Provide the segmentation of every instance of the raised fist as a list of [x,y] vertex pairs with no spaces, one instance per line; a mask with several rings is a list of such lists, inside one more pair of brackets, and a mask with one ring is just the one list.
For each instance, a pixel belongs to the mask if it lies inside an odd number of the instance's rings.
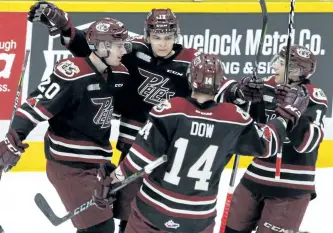
[[288,121],[288,125],[287,129],[291,131],[298,123],[300,116],[306,111],[309,101],[309,97],[308,93],[306,89],[303,85],[292,87],[289,85],[278,85],[276,89],[277,99],[277,108],[274,110],[282,117]]
[[49,31],[49,34],[53,36],[58,34],[62,31],[66,31],[72,27],[71,17],[65,12],[57,7],[57,6],[53,4],[46,1],[39,1],[34,4],[34,5],[30,7],[30,11],[28,13],[28,20],[31,22],[38,22],[43,24],[47,26]]
[[255,102],[259,102],[262,101],[263,97],[263,91],[264,83],[262,79],[257,79],[251,76],[249,76],[242,78],[239,82],[239,87],[244,95],[244,99],[247,101]]

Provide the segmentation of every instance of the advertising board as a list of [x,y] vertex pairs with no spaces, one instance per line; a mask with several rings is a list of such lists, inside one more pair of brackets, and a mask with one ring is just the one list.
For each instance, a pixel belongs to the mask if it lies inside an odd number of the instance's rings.
[[[0,120],[9,120],[11,117],[15,97],[20,77],[22,63],[23,63],[26,44],[26,39],[27,25],[26,14],[22,13],[0,13],[0,32],[1,30],[0,37],[0,93],[1,103]],[[9,22],[11,23],[4,23]]]

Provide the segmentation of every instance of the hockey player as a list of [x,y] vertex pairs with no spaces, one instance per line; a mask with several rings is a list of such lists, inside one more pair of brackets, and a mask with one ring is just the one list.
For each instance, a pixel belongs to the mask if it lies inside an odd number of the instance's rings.
[[[122,61],[129,70],[130,75],[135,77],[135,81],[131,83],[131,88],[125,98],[122,98],[122,105],[127,107],[123,111],[120,121],[119,136],[117,144],[117,148],[122,152],[121,160],[127,154],[130,147],[138,132],[144,124],[151,109],[154,105],[158,104],[163,100],[173,97],[185,97],[190,95],[190,88],[187,81],[186,74],[189,64],[193,58],[201,52],[194,49],[188,49],[177,43],[180,29],[178,20],[173,12],[169,9],[153,9],[147,16],[144,27],[144,37],[132,40],[133,46],[133,51],[123,57]],[[65,13],[54,5],[44,1],[40,1],[31,7],[29,14],[29,20],[35,22],[40,22],[47,25],[51,35],[60,30],[62,42],[75,56],[85,56],[90,53],[90,49],[85,40],[85,33],[73,27],[70,16]],[[224,79],[220,91],[228,92],[228,94],[222,94],[227,100],[232,101],[237,98],[255,102],[261,99],[260,88],[263,84],[254,82],[251,78],[246,78],[239,83]],[[118,193],[117,201],[114,204],[114,211],[115,217],[124,220],[128,219],[130,207],[130,203],[141,184],[139,180],[129,185]],[[120,225],[120,232],[123,231],[126,225],[126,221],[122,221]],[[231,88],[230,83],[238,84]]]
[[[122,56],[128,52],[128,31],[121,22],[108,18],[99,19],[89,27],[86,39],[93,52],[86,58],[72,58],[61,60],[55,65],[53,73],[46,79],[41,81],[37,88],[30,94],[26,102],[17,110],[11,127],[5,138],[0,144],[0,166],[15,166],[28,144],[22,143],[38,123],[48,120],[49,126],[44,140],[45,146],[45,153],[47,161],[46,170],[49,181],[53,184],[67,210],[72,211],[81,203],[90,198],[96,178],[97,170],[99,163],[109,163],[112,155],[112,150],[109,140],[111,128],[111,117],[114,106],[116,109],[118,95],[130,80],[129,72],[120,61]],[[112,208],[101,210],[97,208],[92,208],[76,216],[72,220],[74,227],[77,228],[77,233],[91,233],[95,232],[104,233],[114,232],[114,225]]]
[[277,117],[264,124],[257,124],[248,114],[235,105],[228,103],[215,103],[214,98],[223,77],[223,71],[220,60],[214,55],[200,54],[190,65],[189,79],[192,89],[191,97],[183,98],[177,97],[153,107],[146,124],[140,131],[128,154],[116,170],[112,172],[102,167],[98,172],[100,179],[96,186],[93,197],[97,206],[104,208],[110,201],[107,194],[113,184],[123,180],[143,167],[153,160],[165,154],[168,156],[168,161],[157,168],[149,175],[145,177],[141,188],[132,204],[132,210],[125,233],[140,233],[145,232],[156,233],[160,232],[205,233],[212,233],[215,224],[217,193],[221,174],[230,157],[230,153],[249,154],[265,158],[275,155],[278,149],[285,138],[287,125],[295,127],[301,114],[305,110],[308,102],[308,94],[300,87],[287,90],[285,97],[274,111]]
[[[188,83],[185,76],[188,65],[191,59],[199,52],[193,49],[185,49],[181,45],[176,43],[180,31],[178,21],[172,11],[168,9],[152,10],[148,15],[144,26],[145,37],[132,40],[133,48],[133,52],[123,57],[122,61],[129,71],[134,80],[131,84],[131,89],[123,100],[122,106],[126,106],[126,114],[121,114],[120,119],[119,136],[117,142],[117,149],[121,151],[121,160],[128,151],[137,133],[144,124],[152,107],[164,99],[168,99],[174,96],[179,96],[184,97],[189,95],[189,90]],[[62,44],[66,46],[75,56],[85,56],[90,53],[90,49],[86,42],[84,32],[74,28],[68,15],[54,5],[46,2],[39,2],[30,8],[29,19],[32,21],[38,21],[48,25],[51,34],[60,29]],[[119,226],[119,233],[124,232],[131,208],[130,204],[141,184],[142,180],[138,180],[129,185],[121,191],[117,193],[117,200],[114,204],[114,217],[122,220]]]
[[319,146],[323,138],[323,121],[327,108],[327,100],[323,91],[311,83],[309,78],[315,71],[317,61],[315,56],[308,48],[298,45],[291,45],[291,57],[288,78],[289,85],[283,85],[285,68],[286,47],[282,48],[278,55],[274,56],[271,63],[276,74],[266,79],[264,89],[264,97],[262,102],[252,105],[251,116],[263,123],[275,118],[277,115],[275,111],[276,106],[291,88],[297,87],[306,89],[309,94],[310,101],[304,114],[299,120],[297,126],[288,128],[287,139],[283,145],[281,175],[280,181],[274,178],[276,157],[267,159],[255,158],[249,166],[234,192],[227,224],[226,233],[249,233],[258,225],[257,233],[267,233],[292,231],[297,233],[310,200],[315,198],[315,167],[317,159]]

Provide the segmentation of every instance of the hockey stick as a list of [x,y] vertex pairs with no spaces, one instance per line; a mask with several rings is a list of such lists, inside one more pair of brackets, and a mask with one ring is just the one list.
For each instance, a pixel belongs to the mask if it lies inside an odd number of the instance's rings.
[[[285,69],[284,78],[284,82],[285,84],[288,83],[288,75],[290,58],[291,40],[291,35],[293,28],[294,20],[295,0],[290,0],[290,9],[289,16],[288,33],[288,37],[286,50]],[[279,149],[279,152],[277,153],[276,162],[276,166],[275,179],[279,180],[280,179],[281,169],[282,160],[283,142],[282,145]]]
[[[9,130],[10,129],[16,112],[18,107],[19,99],[21,94],[23,81],[25,74],[25,72],[28,60],[30,54],[30,50],[29,49],[25,51],[25,56],[21,71],[20,78],[18,85],[18,86],[14,102],[14,104],[13,108],[10,122],[9,126]],[[4,167],[0,167],[0,180],[1,178]],[[12,167],[7,167],[6,169],[5,167],[5,172],[9,171],[11,168]]]
[[[72,211],[68,213],[63,217],[58,217],[51,208],[50,206],[42,194],[38,193],[37,193],[34,198],[35,202],[38,207],[44,214],[48,219],[54,226],[57,226],[61,224],[89,208],[94,205],[93,201],[91,200],[88,201],[79,206],[75,209]],[[144,167],[144,168],[122,181],[120,184],[110,191],[111,194],[115,194],[116,192],[135,180],[141,177],[146,173],[148,174],[154,169],[167,161],[167,157],[168,156],[164,155],[159,158]]]
[[[229,186],[226,199],[220,227],[219,233],[224,233],[227,223],[228,215],[230,210],[231,202],[234,191],[235,179],[236,179],[240,156],[239,154],[236,154],[233,166],[232,171],[231,177],[229,182]],[[257,77],[258,66],[260,58],[263,45],[264,38],[266,33],[268,23],[267,10],[266,4],[265,0],[259,0],[260,5],[262,13],[262,27],[260,39],[258,47],[256,53],[253,70],[253,77]],[[248,113],[249,111],[251,102],[250,104],[249,102],[248,109]]]

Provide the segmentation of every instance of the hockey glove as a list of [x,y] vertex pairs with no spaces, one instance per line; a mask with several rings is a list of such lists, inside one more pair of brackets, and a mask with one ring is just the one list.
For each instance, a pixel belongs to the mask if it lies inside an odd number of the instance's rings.
[[263,97],[262,90],[264,86],[263,81],[260,79],[256,79],[253,77],[249,76],[243,78],[235,84],[230,88],[231,99],[234,99],[230,102],[232,102],[235,104],[243,104],[248,101],[255,102],[259,102],[261,101]]
[[285,98],[286,98],[288,92],[290,91],[291,87],[292,86],[284,84],[280,84],[278,85],[277,86],[275,91],[276,93],[276,102],[277,104],[281,104],[283,103]]
[[262,100],[263,96],[263,90],[264,84],[262,79],[257,79],[251,76],[250,76],[242,78],[239,82],[239,86],[241,90],[244,95],[244,99],[247,101],[255,102],[259,102]]
[[101,164],[100,168],[98,169],[97,176],[97,181],[94,189],[92,198],[96,207],[100,208],[101,209],[109,208],[113,208],[113,203],[116,199],[115,195],[110,195],[110,191],[112,188],[112,183],[113,179],[110,175],[115,168],[114,164],[109,163],[105,163],[107,164]]
[[277,97],[277,108],[275,109],[276,113],[285,119],[288,123],[287,130],[290,131],[297,125],[300,117],[306,111],[309,101],[309,96],[306,89],[302,86],[291,87],[287,85],[278,85],[276,89]]
[[13,167],[16,165],[20,158],[22,154],[29,146],[28,144],[22,142],[19,137],[15,130],[11,129],[10,129],[6,136],[4,140],[0,142],[0,166],[3,167]]
[[28,13],[28,20],[31,22],[39,22],[47,26],[49,31],[49,34],[52,36],[59,34],[62,31],[66,31],[72,27],[72,22],[71,18],[67,13],[60,9],[55,5],[46,1],[39,1],[34,4],[34,5],[30,7],[30,11]]

